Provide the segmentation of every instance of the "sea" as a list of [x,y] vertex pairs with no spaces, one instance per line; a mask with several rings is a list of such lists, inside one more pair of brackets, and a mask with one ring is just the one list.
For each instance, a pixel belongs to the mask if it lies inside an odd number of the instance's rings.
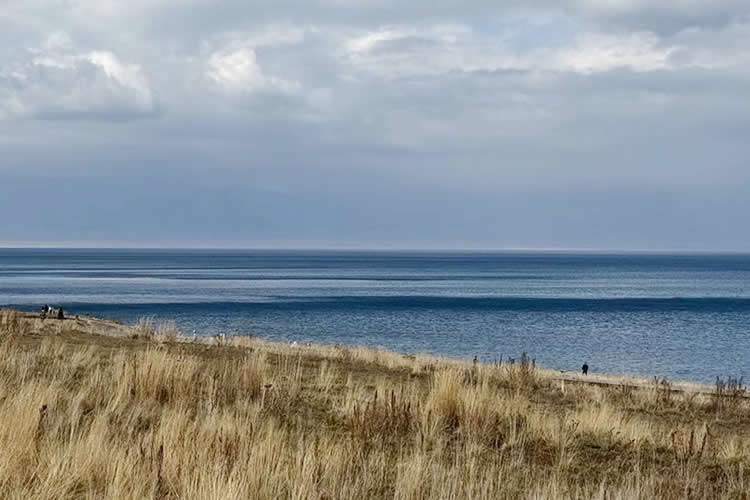
[[288,342],[375,346],[406,353],[423,353],[487,361],[517,359],[524,352],[542,366],[558,370],[578,370],[585,361],[593,373],[633,375],[711,383],[718,377],[750,377],[750,255],[635,253],[253,250],[0,249],[0,305],[35,311],[43,304],[61,305],[71,314],[89,314],[133,323],[142,317],[175,322],[182,332],[200,335],[241,334]]

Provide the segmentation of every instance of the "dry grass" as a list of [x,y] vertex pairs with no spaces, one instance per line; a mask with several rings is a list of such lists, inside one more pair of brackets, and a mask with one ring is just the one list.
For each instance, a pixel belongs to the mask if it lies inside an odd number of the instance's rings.
[[319,499],[380,498],[408,499],[499,498],[746,498],[750,482],[750,410],[746,400],[725,392],[717,396],[667,392],[661,383],[643,387],[564,384],[523,357],[512,364],[477,364],[354,348],[285,345],[247,338],[185,343],[173,325],[144,320],[134,328],[112,327],[119,337],[91,335],[95,321],[37,321],[12,311],[1,311],[0,326],[0,498],[174,498],[197,499],[272,498]]

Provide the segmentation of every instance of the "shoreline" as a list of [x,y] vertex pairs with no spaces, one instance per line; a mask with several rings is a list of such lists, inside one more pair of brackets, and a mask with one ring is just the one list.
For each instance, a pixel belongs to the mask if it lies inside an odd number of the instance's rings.
[[[338,350],[344,348],[360,353],[365,357],[372,359],[382,357],[390,359],[390,366],[398,365],[393,361],[400,358],[408,362],[419,361],[425,364],[470,368],[474,364],[471,360],[419,353],[413,354],[401,353],[381,347],[364,346],[352,344],[327,344],[311,343],[301,344],[268,339],[261,336],[235,334],[203,335],[198,333],[189,335],[178,330],[171,320],[161,320],[157,321],[153,318],[141,318],[140,324],[129,325],[115,318],[100,318],[86,314],[67,318],[61,324],[73,324],[90,334],[117,337],[126,337],[134,335],[150,335],[153,339],[162,338],[172,342],[202,345],[233,345],[262,347],[271,351],[286,352],[292,351],[323,356],[330,356]],[[543,366],[535,366],[540,375],[563,384],[581,384],[615,388],[652,389],[668,390],[672,392],[705,395],[715,394],[715,386],[691,381],[641,376],[595,373],[590,373],[585,376],[578,372],[550,369]],[[29,311],[17,310],[28,320],[39,320],[39,315]],[[497,363],[478,361],[479,366],[493,366]],[[503,365],[511,365],[507,359],[499,363]],[[51,318],[44,321],[54,322],[62,321]],[[750,398],[750,394],[743,397]]]

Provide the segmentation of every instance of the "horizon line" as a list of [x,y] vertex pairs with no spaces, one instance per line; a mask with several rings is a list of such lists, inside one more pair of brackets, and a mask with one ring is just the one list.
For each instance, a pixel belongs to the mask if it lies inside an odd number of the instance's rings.
[[87,243],[83,244],[12,242],[0,242],[0,250],[133,250],[156,251],[164,250],[203,251],[325,251],[378,252],[465,252],[508,253],[519,252],[542,253],[571,253],[674,254],[717,254],[750,255],[750,249],[665,248],[636,248],[606,247],[602,248],[582,247],[570,247],[474,246],[444,246],[352,245],[232,245],[170,244],[141,244]]

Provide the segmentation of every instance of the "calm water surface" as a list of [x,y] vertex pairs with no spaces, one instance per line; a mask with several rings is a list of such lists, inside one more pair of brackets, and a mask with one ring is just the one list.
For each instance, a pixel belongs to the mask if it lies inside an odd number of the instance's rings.
[[750,376],[750,255],[682,255],[535,253],[470,253],[263,251],[93,250],[0,249],[0,305],[34,309],[46,303],[61,304],[74,313],[87,313],[135,322],[141,315],[176,321],[183,331],[203,333],[249,333],[279,340],[375,345],[406,352],[425,352],[460,357],[478,356],[487,360],[528,353],[548,367],[575,370],[586,360],[594,371],[666,377],[710,382],[717,376]]

